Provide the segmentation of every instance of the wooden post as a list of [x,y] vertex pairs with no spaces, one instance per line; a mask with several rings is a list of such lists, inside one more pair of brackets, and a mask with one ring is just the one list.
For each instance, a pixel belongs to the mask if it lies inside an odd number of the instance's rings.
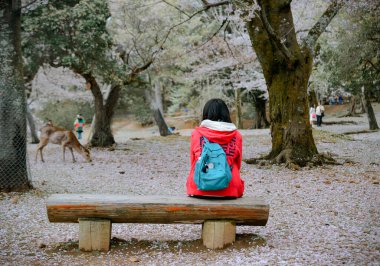
[[111,221],[106,219],[99,219],[83,218],[79,218],[79,250],[90,251],[96,250],[101,251],[107,251],[110,249],[111,227]]
[[236,235],[236,225],[234,221],[222,220],[219,221],[215,220],[208,220],[203,223],[202,230],[202,235],[203,243],[207,248],[214,249],[218,249],[222,248],[228,244],[234,243]]

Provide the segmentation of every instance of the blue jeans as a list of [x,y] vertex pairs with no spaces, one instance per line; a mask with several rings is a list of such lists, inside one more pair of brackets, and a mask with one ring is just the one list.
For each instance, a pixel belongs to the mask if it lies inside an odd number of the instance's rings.
[[82,132],[81,131],[77,131],[78,135],[78,139],[81,139],[82,137]]
[[321,126],[322,122],[322,116],[321,115],[317,115],[317,126]]

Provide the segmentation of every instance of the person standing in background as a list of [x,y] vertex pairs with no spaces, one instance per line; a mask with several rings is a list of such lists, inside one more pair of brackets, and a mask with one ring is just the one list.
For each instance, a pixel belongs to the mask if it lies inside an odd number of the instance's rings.
[[81,114],[78,114],[76,119],[74,123],[75,131],[77,132],[78,140],[82,138],[83,127],[85,126],[85,120],[82,116]]
[[342,95],[339,95],[339,104],[342,105],[343,103],[343,99]]
[[316,110],[317,123],[317,127],[320,127],[322,124],[322,118],[324,115],[324,110],[325,112],[324,106],[320,103],[322,102],[319,102],[317,107]]
[[316,123],[317,119],[316,116],[316,112],[315,105],[314,105],[311,107],[310,108],[309,114],[310,118],[310,125],[312,126]]

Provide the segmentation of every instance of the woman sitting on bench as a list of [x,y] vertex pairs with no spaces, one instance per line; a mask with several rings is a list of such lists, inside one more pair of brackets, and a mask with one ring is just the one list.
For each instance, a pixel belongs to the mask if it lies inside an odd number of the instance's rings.
[[[237,198],[242,197],[244,190],[244,182],[240,177],[240,172],[242,157],[242,136],[237,130],[236,126],[231,122],[230,114],[227,106],[223,100],[219,99],[211,99],[204,105],[203,114],[201,125],[192,132],[190,152],[191,168],[186,184],[187,190],[187,195],[195,197]],[[213,176],[217,176],[216,172],[221,173],[224,169],[219,170],[220,165],[226,165],[226,173],[228,181],[214,181]],[[214,156],[210,154],[220,146],[223,150],[214,161],[207,159]],[[203,148],[210,144],[214,146],[209,149],[211,153],[206,154],[206,151],[202,153]],[[208,185],[199,184],[203,178],[208,179],[204,182],[212,182]],[[225,182],[224,188],[218,189],[218,183]],[[222,162],[222,158],[226,158],[228,165]],[[214,143],[220,144],[215,146]],[[207,190],[208,187],[212,190]]]

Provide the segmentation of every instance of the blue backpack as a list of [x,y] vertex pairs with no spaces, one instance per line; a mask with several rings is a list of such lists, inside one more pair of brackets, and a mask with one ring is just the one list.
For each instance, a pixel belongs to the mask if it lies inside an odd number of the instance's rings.
[[195,184],[197,185],[198,190],[219,190],[227,188],[231,180],[232,176],[231,169],[228,163],[226,154],[221,146],[217,143],[212,143],[207,140],[204,136],[204,142],[201,155],[195,166],[194,177]]

